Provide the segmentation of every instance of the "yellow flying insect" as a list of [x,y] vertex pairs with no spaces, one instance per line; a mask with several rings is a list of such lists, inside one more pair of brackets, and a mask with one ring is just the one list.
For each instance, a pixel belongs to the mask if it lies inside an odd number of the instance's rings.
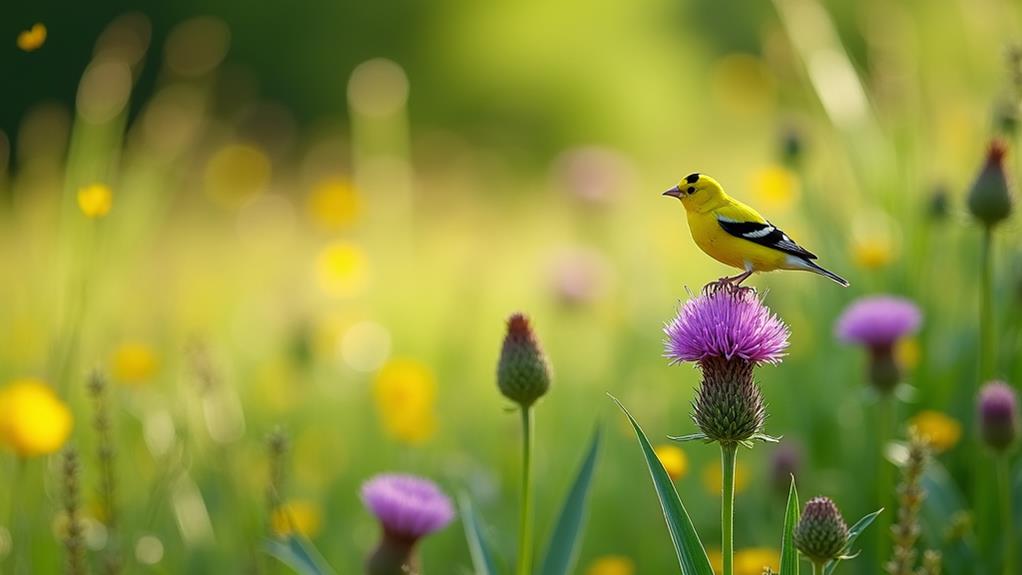
[[849,285],[846,280],[815,263],[817,256],[800,246],[752,208],[730,197],[716,180],[706,175],[693,173],[662,195],[678,198],[685,208],[691,234],[696,244],[706,253],[722,263],[743,270],[743,273],[721,280],[739,284],[756,272],[765,272],[779,269],[808,271],[824,276],[845,287]]

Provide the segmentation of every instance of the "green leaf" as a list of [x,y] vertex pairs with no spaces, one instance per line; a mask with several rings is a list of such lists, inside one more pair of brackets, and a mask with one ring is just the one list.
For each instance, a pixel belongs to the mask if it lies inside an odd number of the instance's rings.
[[496,575],[497,571],[493,560],[493,556],[482,530],[479,519],[469,496],[463,493],[459,498],[459,505],[462,523],[464,527],[466,538],[476,575]]
[[588,452],[581,466],[559,516],[548,546],[540,571],[541,575],[566,575],[572,571],[577,557],[579,539],[582,531],[592,477],[595,469],[601,437],[600,430],[598,426],[593,435]]
[[301,575],[333,575],[333,571],[312,544],[302,537],[293,535],[282,539],[267,539],[264,546],[265,551]]
[[849,530],[848,538],[843,553],[843,557],[835,559],[827,564],[823,570],[823,575],[831,575],[843,558],[849,558],[855,556],[850,554],[852,546],[861,533],[867,528],[884,509],[882,508],[874,512],[865,516],[853,525]]
[[652,478],[681,568],[682,575],[713,575],[713,571],[702,544],[687,512],[683,505],[671,480],[642,430],[624,406],[614,397],[610,396],[628,418],[635,432]]
[[794,545],[793,534],[800,515],[799,504],[794,477],[792,476],[785,513],[781,547],[781,556],[780,573],[784,575],[798,575],[799,567],[798,552]]

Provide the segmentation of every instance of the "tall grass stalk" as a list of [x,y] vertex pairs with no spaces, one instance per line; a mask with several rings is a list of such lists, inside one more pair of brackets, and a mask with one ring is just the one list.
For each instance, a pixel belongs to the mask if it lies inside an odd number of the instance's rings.
[[95,371],[89,377],[89,393],[92,398],[94,411],[93,420],[93,427],[96,435],[97,449],[96,455],[99,469],[99,500],[103,521],[108,531],[108,543],[102,564],[102,572],[108,575],[115,575],[121,571],[118,531],[118,515],[116,505],[115,452],[110,421],[106,378],[101,372]]
[[64,508],[66,523],[66,532],[63,538],[66,556],[66,574],[71,575],[84,575],[86,571],[84,560],[83,535],[79,507],[80,490],[79,483],[79,464],[77,452],[74,448],[70,447],[64,451],[62,469]]
[[531,487],[531,461],[533,441],[533,420],[531,407],[523,406],[521,410],[523,433],[522,494],[520,514],[520,522],[517,567],[517,575],[532,575],[533,536],[532,531],[533,499]]
[[734,540],[733,535],[734,512],[735,474],[737,455],[737,443],[721,443],[722,484],[722,499],[721,514],[723,570],[724,575],[733,575]]

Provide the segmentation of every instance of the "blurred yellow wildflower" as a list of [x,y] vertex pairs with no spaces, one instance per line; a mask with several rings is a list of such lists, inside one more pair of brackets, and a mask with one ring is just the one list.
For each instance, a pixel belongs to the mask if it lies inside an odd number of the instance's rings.
[[139,342],[124,342],[113,353],[110,360],[112,378],[122,383],[135,385],[143,383],[150,379],[157,371],[159,367],[159,361],[154,351],[149,345]]
[[688,463],[687,456],[681,448],[672,444],[664,444],[655,448],[655,453],[672,480],[677,480],[686,474],[688,467]]
[[922,352],[920,346],[918,339],[914,337],[906,337],[899,340],[895,345],[895,356],[898,364],[907,370],[911,370],[918,366]]
[[20,32],[17,38],[17,44],[18,48],[26,52],[31,52],[37,50],[45,43],[47,36],[47,29],[45,25],[41,23],[35,23],[30,29]]
[[275,509],[271,517],[271,525],[275,534],[279,536],[285,536],[296,533],[308,538],[313,538],[320,532],[322,525],[322,512],[319,506],[308,500],[291,500]]
[[[702,472],[702,479],[704,488],[710,493],[718,495],[722,493],[723,477],[721,467],[718,462],[713,462],[706,465]],[[744,490],[748,484],[749,478],[748,473],[744,465],[739,461],[737,464],[735,472],[735,492],[738,493]]]
[[386,431],[399,440],[413,444],[419,444],[431,438],[435,432],[436,426],[434,407],[436,392],[436,381],[431,371],[424,365],[412,360],[404,359],[396,359],[387,363],[377,375],[374,384],[374,396],[379,417]]
[[764,210],[775,213],[789,209],[797,200],[800,192],[800,182],[797,174],[791,170],[781,165],[773,165],[762,169],[753,174],[751,187],[756,196],[756,204]]
[[910,419],[909,424],[922,437],[928,440],[934,451],[938,453],[945,451],[956,445],[961,436],[962,430],[960,423],[942,412],[931,410],[923,410]]
[[98,183],[94,183],[83,187],[78,190],[77,199],[79,207],[83,214],[90,218],[99,218],[105,216],[110,210],[112,206],[112,193],[110,188],[104,184]]
[[897,258],[900,246],[900,229],[897,222],[884,211],[877,209],[869,209],[858,214],[853,218],[852,227],[852,239],[850,247],[852,258],[859,267],[866,269],[878,269],[889,265]]
[[763,547],[753,547],[736,551],[734,558],[734,575],[762,575],[764,568],[769,566],[776,574],[779,570],[780,556],[778,551],[771,548]]
[[636,571],[634,563],[627,557],[616,555],[609,555],[596,558],[590,565],[584,574],[589,575],[633,575]]
[[721,573],[723,570],[723,557],[719,548],[709,548],[705,550],[714,573]]
[[351,243],[343,241],[338,241],[325,246],[316,259],[316,274],[317,282],[321,289],[328,294],[337,297],[352,297],[360,293],[366,286],[368,282],[367,260],[363,251],[357,246]]
[[230,144],[217,151],[209,160],[205,168],[204,177],[205,190],[211,197],[231,206],[238,205],[263,191],[269,183],[271,174],[271,162],[264,152],[253,146],[241,144]]
[[338,178],[329,178],[318,183],[311,191],[308,197],[306,207],[310,219],[321,228],[330,231],[338,230],[352,223],[358,215],[360,208],[360,200],[352,184],[346,180]]
[[0,390],[0,440],[22,458],[52,453],[61,448],[71,432],[73,421],[71,412],[50,386],[40,380],[32,378],[25,378],[12,381]]
[[880,238],[871,238],[853,242],[852,251],[853,259],[858,266],[865,269],[878,269],[887,266],[894,260],[895,256],[893,247],[888,240]]

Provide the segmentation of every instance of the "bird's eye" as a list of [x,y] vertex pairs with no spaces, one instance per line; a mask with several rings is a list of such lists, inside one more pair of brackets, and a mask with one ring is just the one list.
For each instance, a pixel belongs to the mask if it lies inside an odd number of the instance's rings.
[[696,190],[697,189],[693,186],[689,186],[687,189],[688,194],[693,194]]

